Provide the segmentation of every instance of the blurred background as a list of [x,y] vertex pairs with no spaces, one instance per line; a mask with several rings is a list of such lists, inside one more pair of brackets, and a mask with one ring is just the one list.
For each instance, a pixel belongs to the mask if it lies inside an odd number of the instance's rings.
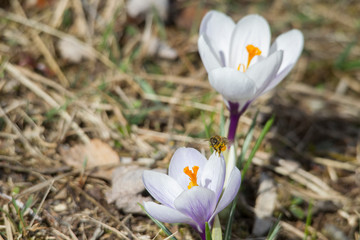
[[[232,239],[262,239],[279,218],[281,228],[278,239],[359,239],[360,183],[360,44],[360,5],[358,0],[329,1],[283,0],[228,1],[105,0],[1,0],[0,5],[0,179],[0,239],[26,238],[41,239],[162,239],[167,238],[152,221],[144,215],[137,203],[151,199],[142,186],[141,174],[144,169],[155,168],[165,172],[174,151],[181,146],[194,147],[210,156],[208,137],[221,133],[221,126],[229,115],[220,95],[212,89],[197,51],[198,28],[202,18],[207,11],[215,9],[230,15],[236,22],[247,14],[256,13],[267,19],[270,25],[273,39],[282,33],[295,28],[303,32],[305,40],[304,50],[296,66],[277,88],[258,99],[241,118],[238,133],[239,151],[256,112],[259,112],[254,133],[254,143],[268,119],[274,114],[275,122],[256,155],[243,183],[234,222]],[[196,234],[186,225],[167,225],[178,239],[196,239]],[[261,212],[265,214],[266,219],[261,219]]]

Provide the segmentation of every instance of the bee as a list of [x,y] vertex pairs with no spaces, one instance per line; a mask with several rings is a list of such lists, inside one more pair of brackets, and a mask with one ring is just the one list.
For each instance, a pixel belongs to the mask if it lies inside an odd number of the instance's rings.
[[224,137],[218,136],[220,135],[216,135],[212,137],[211,137],[209,141],[210,141],[210,146],[220,155],[221,152],[226,150],[227,145],[228,143],[228,139]]

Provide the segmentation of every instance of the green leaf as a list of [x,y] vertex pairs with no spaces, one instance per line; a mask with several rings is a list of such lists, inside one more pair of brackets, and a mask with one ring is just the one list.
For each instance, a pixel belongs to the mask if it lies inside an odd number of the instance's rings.
[[33,197],[31,194],[30,196],[27,200],[22,210],[21,211],[22,213],[26,213],[24,212],[30,207],[33,202]]
[[[274,114],[266,123],[259,137],[256,142],[254,147],[251,152],[243,169],[242,170],[242,181],[249,167],[256,152],[259,148],[263,140],[273,123],[274,119]],[[230,240],[231,238],[232,224],[234,217],[236,207],[237,203],[237,198],[236,196],[234,200],[233,200],[229,216],[228,221],[225,232],[224,240]],[[246,151],[251,140],[252,136],[250,137],[247,136],[245,140],[246,144],[246,149],[242,148],[243,152],[244,150]],[[254,134],[252,133],[257,115],[254,118],[253,122],[248,133],[249,134]],[[246,153],[241,153],[244,154]],[[241,160],[241,155],[240,158]]]
[[309,231],[308,229],[311,224],[312,214],[312,209],[313,203],[312,199],[309,203],[308,210],[308,212],[306,220],[305,230],[304,239],[307,239],[308,234],[309,236]]
[[343,52],[340,54],[336,60],[335,65],[336,68],[344,70],[343,69],[343,67],[346,62],[346,60],[351,51],[352,48],[356,45],[356,41],[352,41],[354,42],[349,43],[345,48]]
[[282,215],[280,215],[277,221],[272,227],[268,234],[267,239],[268,240],[275,240],[281,228],[280,222],[281,216]]
[[144,79],[137,76],[135,77],[134,78],[134,79],[140,86],[143,91],[148,94],[155,95],[156,95],[156,93],[151,85],[145,80]]
[[227,225],[225,231],[224,240],[229,240],[231,239],[232,225],[233,220],[235,213],[235,211],[237,203],[237,198],[236,196],[234,200],[233,200],[229,216]]
[[205,132],[206,138],[210,139],[211,135],[211,125],[213,124],[207,124],[206,122],[205,115],[202,111],[201,113],[201,116],[203,124],[205,128]]
[[206,240],[212,240],[212,238],[210,228],[208,222],[206,222],[205,225],[205,234]]
[[163,230],[165,234],[173,240],[177,240],[177,239],[166,226],[159,221],[154,218],[147,212],[142,204],[138,203],[138,204],[141,208],[147,215],[157,226]]
[[302,198],[298,197],[294,197],[291,202],[291,205],[297,205],[302,204],[304,200]]
[[291,205],[289,208],[290,212],[297,218],[299,219],[303,219],[305,217],[305,213],[304,212],[299,206],[295,205]]
[[241,166],[245,159],[245,156],[248,149],[252,140],[258,114],[258,111],[257,111],[254,117],[251,125],[246,135],[246,137],[243,144],[241,153],[238,160],[237,166],[240,170],[241,168]]
[[342,66],[342,68],[344,71],[356,69],[360,68],[360,61],[358,60],[352,60],[354,61],[349,61],[345,62]]
[[20,190],[21,189],[17,186],[15,186],[12,190],[11,195],[19,194]]
[[220,136],[225,136],[225,122],[224,109],[223,104],[221,108],[220,119]]
[[252,161],[252,160],[260,146],[264,138],[270,129],[274,121],[274,114],[266,123],[259,137],[256,142],[254,147],[251,152],[243,169],[242,170],[242,180],[243,180],[246,173]]

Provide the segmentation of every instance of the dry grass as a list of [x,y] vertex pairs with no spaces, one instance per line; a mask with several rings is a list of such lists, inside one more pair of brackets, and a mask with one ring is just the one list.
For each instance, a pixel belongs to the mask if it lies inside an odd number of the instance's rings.
[[[0,239],[140,239],[165,238],[151,221],[142,215],[125,213],[106,201],[105,194],[112,187],[108,179],[90,175],[92,168],[85,171],[67,166],[59,149],[99,138],[107,142],[119,155],[121,159],[131,157],[132,164],[139,164],[138,159],[145,158],[155,159],[151,167],[165,167],[175,149],[181,146],[191,146],[209,153],[204,124],[209,125],[212,134],[219,134],[220,111],[223,106],[221,98],[208,84],[206,72],[197,53],[197,17],[184,23],[180,11],[186,8],[194,10],[199,1],[175,1],[172,6],[172,18],[165,26],[154,20],[151,26],[140,20],[127,17],[124,2],[115,0],[99,1],[62,0],[54,1],[37,1],[37,5],[28,6],[29,1],[3,1],[0,10],[0,194]],[[255,201],[260,173],[265,171],[276,181],[278,198],[274,218],[282,215],[280,239],[304,238],[305,220],[300,214],[306,214],[310,201],[313,205],[310,235],[316,239],[359,239],[360,186],[360,112],[359,17],[360,6],[357,1],[258,1],[238,2],[229,0],[227,5],[214,1],[207,1],[204,7],[225,10],[236,20],[248,13],[259,13],[270,21],[273,37],[294,27],[302,30],[305,36],[305,49],[295,69],[276,90],[257,100],[241,119],[238,135],[242,137],[246,132],[256,111],[260,111],[256,133],[258,135],[264,122],[275,112],[276,120],[242,185],[241,203],[235,217],[233,240],[251,237]],[[174,61],[146,55],[146,42],[142,41],[145,29],[164,39],[177,50],[179,57]],[[60,41],[70,41],[84,56],[78,64],[62,58],[58,47]],[[186,226],[180,225],[171,228],[179,239],[192,239],[195,235]],[[31,208],[39,212],[28,211],[23,214],[14,207],[25,203],[31,198]],[[16,203],[9,201],[9,196],[16,197]],[[335,238],[335,234],[344,234],[339,238]]]

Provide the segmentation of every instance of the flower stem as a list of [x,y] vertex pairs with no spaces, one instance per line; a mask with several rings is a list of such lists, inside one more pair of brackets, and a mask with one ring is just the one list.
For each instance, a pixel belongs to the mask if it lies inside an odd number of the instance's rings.
[[235,138],[236,132],[237,127],[239,118],[240,118],[240,114],[230,114],[230,122],[228,134],[228,139],[230,143],[233,143]]
[[201,232],[200,235],[202,240],[206,240],[206,235],[205,231]]
[[241,115],[245,112],[249,105],[250,105],[251,101],[249,101],[239,110],[239,105],[240,104],[236,103],[229,102],[230,120],[230,122],[228,134],[228,139],[230,143],[233,143],[235,139],[238,122]]

